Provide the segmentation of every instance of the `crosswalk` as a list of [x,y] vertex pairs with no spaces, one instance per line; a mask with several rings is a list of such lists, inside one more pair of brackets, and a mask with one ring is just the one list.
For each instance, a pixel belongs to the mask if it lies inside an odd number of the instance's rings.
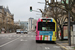
[[34,35],[0,35],[0,37],[31,37],[31,38],[36,36]]

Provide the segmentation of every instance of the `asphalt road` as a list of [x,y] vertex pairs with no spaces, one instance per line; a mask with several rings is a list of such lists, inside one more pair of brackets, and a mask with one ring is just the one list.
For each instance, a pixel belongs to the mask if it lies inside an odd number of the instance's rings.
[[4,34],[0,34],[0,50],[63,50],[61,47],[56,45],[55,43],[51,42],[47,43],[49,42],[45,42],[41,43],[43,42],[39,43],[36,43],[35,38],[35,33],[33,32],[28,32],[28,34],[20,34],[12,33]]

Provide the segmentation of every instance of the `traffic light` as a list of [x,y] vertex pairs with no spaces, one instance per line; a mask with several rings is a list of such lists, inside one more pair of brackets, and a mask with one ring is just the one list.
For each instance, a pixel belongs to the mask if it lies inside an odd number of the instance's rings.
[[[69,2],[69,0],[65,0],[66,2],[67,5]],[[63,0],[62,3],[64,4]]]
[[32,12],[32,6],[30,6],[30,12]]

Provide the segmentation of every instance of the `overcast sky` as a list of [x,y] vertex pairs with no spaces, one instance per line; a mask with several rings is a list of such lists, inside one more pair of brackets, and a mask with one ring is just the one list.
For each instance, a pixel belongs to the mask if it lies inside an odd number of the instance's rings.
[[[13,13],[14,15],[14,21],[18,21],[19,20],[24,21],[28,21],[28,17],[29,19],[31,17],[36,19],[41,17],[41,13],[39,12],[30,12],[30,6],[34,7],[33,8],[33,10],[35,10],[39,11],[38,8],[43,9],[44,9],[44,4],[40,4],[36,2],[45,2],[45,0],[0,0],[0,6],[2,6],[7,7],[7,5],[10,11],[12,15]],[[35,15],[38,14],[40,15]]]

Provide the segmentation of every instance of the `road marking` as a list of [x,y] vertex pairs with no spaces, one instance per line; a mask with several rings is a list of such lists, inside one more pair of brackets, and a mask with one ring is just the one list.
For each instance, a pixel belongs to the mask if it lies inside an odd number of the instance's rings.
[[0,45],[0,47],[2,47],[18,39],[20,39],[18,38],[16,39],[15,39],[6,43],[2,45]]
[[23,41],[23,39],[19,40],[22,41]]
[[20,39],[22,40],[19,41],[28,41],[26,40]]
[[45,47],[45,49],[51,49],[49,47]]

